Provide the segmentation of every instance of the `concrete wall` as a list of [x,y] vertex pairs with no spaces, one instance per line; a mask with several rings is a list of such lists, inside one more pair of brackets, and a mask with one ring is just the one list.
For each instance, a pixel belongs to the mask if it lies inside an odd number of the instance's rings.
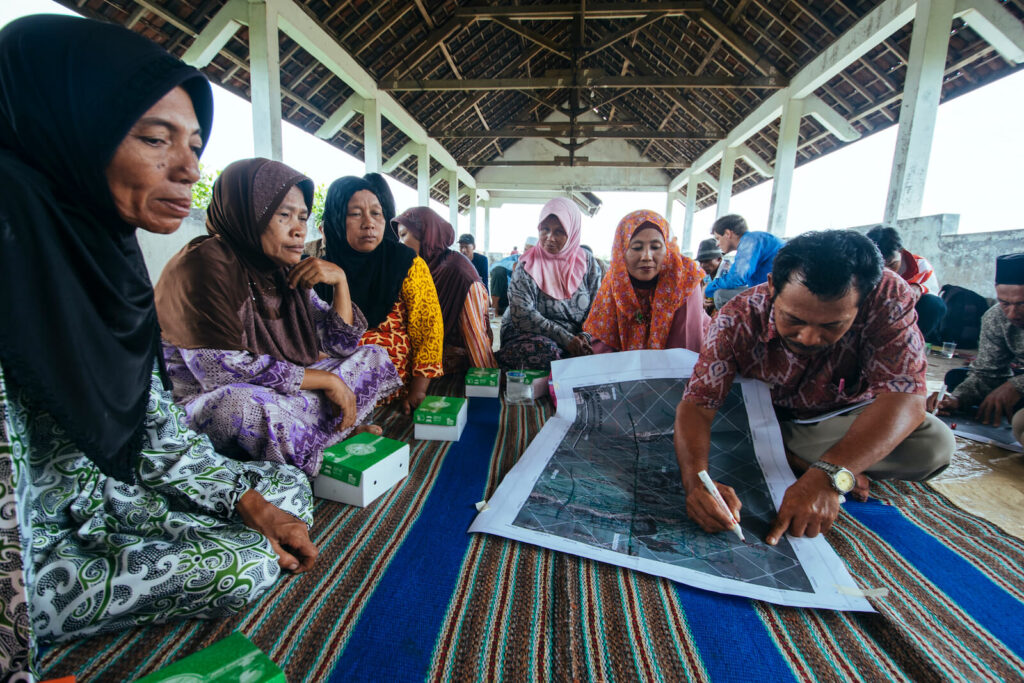
[[[1013,230],[958,234],[959,214],[939,214],[898,221],[896,227],[906,249],[929,260],[935,269],[940,285],[953,284],[971,289],[987,298],[995,299],[994,280],[996,256],[1024,251],[1024,230]],[[866,233],[872,226],[859,226],[851,229]]]
[[193,208],[189,217],[184,220],[178,230],[169,235],[161,235],[138,229],[136,233],[147,267],[151,281],[155,285],[165,265],[181,248],[195,237],[207,234],[205,223],[207,212],[203,209],[197,209]]

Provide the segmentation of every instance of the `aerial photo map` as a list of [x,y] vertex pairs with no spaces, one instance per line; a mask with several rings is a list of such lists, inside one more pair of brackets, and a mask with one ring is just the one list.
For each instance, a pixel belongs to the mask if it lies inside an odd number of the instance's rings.
[[745,542],[730,533],[708,534],[688,518],[673,441],[675,412],[695,360],[695,353],[676,350],[617,353],[613,364],[607,355],[553,363],[553,381],[558,397],[558,411],[547,423],[477,516],[469,531],[488,533],[664,577],[701,588],[789,605],[870,611],[843,563],[824,539],[782,539],[774,548],[764,542],[781,496],[794,478],[786,463],[767,385],[747,380],[737,381],[713,421],[708,472],[713,479],[733,487],[742,503],[741,521]]
[[811,584],[786,537],[773,547],[761,542],[774,516],[774,509],[754,454],[753,442],[740,387],[736,384],[713,422],[709,472],[713,479],[734,487],[743,504],[741,516],[747,544],[729,533],[707,534],[685,516],[685,498],[673,444],[673,421],[686,379],[651,379],[575,388],[577,415],[574,425],[553,454],[513,524],[620,552],[720,576],[787,590],[812,591]]

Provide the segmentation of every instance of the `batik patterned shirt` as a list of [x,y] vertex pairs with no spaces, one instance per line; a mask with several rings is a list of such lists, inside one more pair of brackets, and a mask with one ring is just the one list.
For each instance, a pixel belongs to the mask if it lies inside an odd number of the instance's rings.
[[716,410],[722,405],[736,375],[761,380],[769,384],[774,405],[783,419],[808,417],[821,414],[886,393],[924,394],[926,363],[923,339],[916,325],[915,300],[908,285],[896,273],[886,270],[880,282],[862,303],[852,326],[831,348],[817,355],[798,355],[788,350],[777,331],[767,285],[760,285],[739,295],[722,308],[710,327],[692,377],[684,394],[684,400]]

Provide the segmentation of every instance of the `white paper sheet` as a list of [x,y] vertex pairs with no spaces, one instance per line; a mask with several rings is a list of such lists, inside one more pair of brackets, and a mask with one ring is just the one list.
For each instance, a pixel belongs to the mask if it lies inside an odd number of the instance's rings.
[[740,379],[713,423],[709,472],[713,478],[734,487],[744,505],[740,521],[749,543],[741,543],[731,533],[707,534],[685,516],[685,501],[672,439],[675,408],[698,356],[685,350],[621,352],[553,363],[553,380],[559,408],[487,502],[489,507],[478,514],[469,531],[493,534],[667,578],[700,588],[791,606],[873,611],[869,603],[850,589],[858,588],[842,561],[821,536],[811,539],[783,538],[775,548],[763,543],[786,489],[794,480],[786,460],[767,384]]

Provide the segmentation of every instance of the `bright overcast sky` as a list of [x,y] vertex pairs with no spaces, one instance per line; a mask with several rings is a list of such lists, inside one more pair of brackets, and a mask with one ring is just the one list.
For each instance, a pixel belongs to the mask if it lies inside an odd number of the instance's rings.
[[[926,187],[922,214],[960,213],[960,232],[1024,228],[1024,214],[1021,210],[1019,164],[1024,155],[1024,126],[1017,124],[1024,107],[1024,72],[1019,72],[940,106]],[[789,237],[814,228],[843,228],[879,222],[882,218],[897,128],[893,126],[796,169],[787,227]],[[234,160],[254,155],[250,104],[215,85],[215,116],[211,140],[201,162],[207,169],[221,169]],[[362,174],[362,162],[285,122],[283,134],[284,161],[324,185],[341,175]],[[626,214],[637,209],[666,210],[664,193],[601,192],[602,207],[594,218],[584,218],[583,242],[592,246],[597,254],[608,257],[616,224]],[[490,251],[507,252],[535,231],[540,205],[508,205],[491,211]],[[743,214],[754,229],[763,229],[767,222],[772,183],[767,182],[731,198],[730,212]],[[6,0],[0,4],[0,26],[19,16],[42,12],[71,13],[50,0]],[[690,251],[708,234],[715,215],[713,207],[696,214]],[[399,212],[417,202],[417,191],[392,180]],[[686,207],[676,202],[673,217],[674,230],[681,231]],[[468,232],[469,216],[460,214],[458,232]],[[432,201],[431,206],[447,219],[447,207]],[[482,207],[478,214],[478,236],[482,236],[484,217]]]

